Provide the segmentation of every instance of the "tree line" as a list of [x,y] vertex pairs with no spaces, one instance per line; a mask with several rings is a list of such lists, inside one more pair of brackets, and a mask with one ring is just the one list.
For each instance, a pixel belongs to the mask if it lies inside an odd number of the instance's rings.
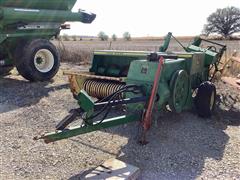
[[[234,34],[240,33],[240,9],[236,7],[230,6],[232,7],[227,7],[222,9],[218,9],[214,12],[208,16],[207,21],[203,28],[202,35],[207,35],[205,36],[214,35],[219,35],[224,38],[227,39],[231,39]],[[104,32],[100,31],[97,36],[101,41],[105,41],[109,40],[109,36]],[[76,36],[69,36],[65,34],[60,37],[63,40],[67,41],[71,40],[75,41],[79,38]],[[127,41],[131,41],[131,35],[129,32],[125,32],[124,34],[123,32],[122,38]],[[116,41],[118,38],[116,34],[112,34],[111,39],[112,41]],[[80,36],[80,40],[82,40],[81,38]]]
[[[98,33],[98,38],[102,41],[106,41],[110,38],[109,37],[105,32],[101,31]],[[125,34],[124,32],[122,38],[127,41],[130,41],[131,39],[131,34],[129,32],[125,32]],[[116,41],[118,37],[117,36],[116,34],[113,34],[111,37],[112,40],[115,41]]]
[[[86,38],[92,40],[97,38],[95,37],[85,37],[73,35],[71,36],[67,34],[63,34],[58,37],[58,39],[65,41],[76,41],[80,40],[80,41]],[[109,36],[105,33],[106,32],[100,31],[97,36],[98,39],[102,41],[106,41],[109,40]],[[131,34],[129,32],[125,32],[124,34],[123,32],[122,38],[127,41],[130,41],[131,39]],[[114,34],[111,36],[111,40],[113,41],[116,41],[118,38],[116,34]]]

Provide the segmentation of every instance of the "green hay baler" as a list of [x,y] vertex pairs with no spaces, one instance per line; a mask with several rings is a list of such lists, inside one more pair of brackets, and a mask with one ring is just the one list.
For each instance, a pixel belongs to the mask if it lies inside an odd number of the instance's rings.
[[[69,77],[72,92],[80,107],[70,111],[69,115],[60,122],[56,127],[56,132],[45,134],[34,139],[44,139],[47,143],[106,128],[123,124],[135,121],[140,121],[144,131],[141,142],[145,143],[145,135],[151,126],[152,122],[152,113],[156,111],[160,112],[166,110],[178,113],[195,108],[199,116],[206,118],[210,117],[214,109],[216,98],[216,89],[213,83],[210,82],[217,70],[218,65],[225,50],[226,46],[197,37],[191,45],[183,48],[185,52],[166,52],[170,41],[173,36],[170,32],[166,37],[164,45],[160,47],[159,52],[133,51],[95,51],[91,67],[88,72],[65,72]],[[110,112],[112,108],[123,104],[127,111],[120,116],[112,117]],[[69,127],[69,124],[78,118],[82,120],[81,124],[76,127]],[[203,41],[207,42],[210,46],[203,48],[200,47]]]
[[4,0],[0,0],[0,75],[6,75],[15,66],[20,74],[25,78],[31,81],[43,81],[51,79],[57,72],[59,68],[59,55],[54,45],[49,40],[54,37],[57,37],[62,29],[69,29],[69,25],[63,24],[66,22],[77,22],[90,23],[95,19],[96,15],[91,13],[88,13],[82,10],[76,13],[70,12],[77,0]]

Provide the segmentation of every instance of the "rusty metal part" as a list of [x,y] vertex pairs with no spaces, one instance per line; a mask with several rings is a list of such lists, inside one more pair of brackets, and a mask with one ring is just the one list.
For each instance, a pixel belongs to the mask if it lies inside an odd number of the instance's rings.
[[94,79],[107,80],[113,81],[124,82],[125,78],[123,77],[116,77],[102,76],[98,76],[93,74],[80,72],[70,72],[66,71],[65,70],[64,75],[73,75],[86,78],[90,79]]
[[144,129],[145,131],[149,129],[151,125],[151,121],[152,113],[155,101],[156,95],[158,90],[159,80],[161,75],[162,67],[164,63],[164,58],[162,56],[159,58],[159,62],[158,67],[156,72],[155,77],[153,84],[153,86],[151,94],[148,105],[146,113],[143,121]]
[[79,86],[77,81],[76,76],[72,75],[69,75],[68,77],[69,79],[71,92],[75,95],[77,95],[80,91],[81,90]]
[[155,74],[154,83],[153,81],[153,86],[150,97],[146,111],[144,115],[143,122],[143,132],[142,137],[140,141],[141,144],[144,145],[148,143],[146,140],[146,132],[150,129],[152,121],[152,114],[154,106],[157,93],[159,84],[159,82],[162,70],[162,67],[164,63],[164,59],[161,55],[161,57],[159,57],[159,61],[157,70]]

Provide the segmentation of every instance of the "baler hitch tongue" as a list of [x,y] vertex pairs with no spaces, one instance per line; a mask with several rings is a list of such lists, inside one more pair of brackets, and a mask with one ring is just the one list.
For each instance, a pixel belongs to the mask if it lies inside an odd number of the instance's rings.
[[43,139],[46,144],[48,144],[52,142],[49,140],[48,139],[44,133],[43,135],[37,136],[34,137],[33,140],[36,141]]
[[[147,101],[147,97],[142,95],[142,87],[134,85],[127,85],[114,93],[101,100],[102,101],[93,102],[92,98],[82,89],[78,96],[80,108],[71,110],[67,116],[56,126],[55,132],[49,133],[39,136],[35,137],[34,140],[38,140],[43,139],[45,143],[53,142],[83,134],[99,130],[132,122],[136,121],[140,121],[142,116],[141,113],[134,113],[126,115],[120,115],[116,117],[108,117],[110,111],[114,106],[139,103],[144,103]],[[121,99],[119,95],[124,92],[129,92],[134,93],[137,97]],[[73,127],[66,127],[78,118],[81,119],[80,125]]]

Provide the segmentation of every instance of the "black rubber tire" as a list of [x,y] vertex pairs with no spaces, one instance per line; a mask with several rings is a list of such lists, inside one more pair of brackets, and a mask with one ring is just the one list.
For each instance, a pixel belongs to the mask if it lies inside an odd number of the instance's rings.
[[11,70],[14,68],[12,67],[0,67],[0,76],[5,76],[9,75]]
[[[214,84],[208,81],[206,81],[201,84],[198,89],[197,92],[195,99],[195,103],[196,109],[197,112],[200,117],[207,118],[211,117],[212,114],[215,108],[216,102],[216,88]],[[212,94],[214,99],[211,103]],[[212,106],[211,104],[212,102]]]
[[[55,76],[59,69],[60,64],[59,55],[59,54],[55,46],[49,41],[45,39],[35,39],[30,41],[29,41],[19,45],[16,49],[14,57],[15,64],[18,71],[24,78],[30,81],[47,81],[51,79]],[[37,69],[34,63],[34,58],[37,52],[42,49],[45,49],[49,51],[50,51],[54,58],[54,62],[53,66],[50,70],[46,72],[42,72]]]

